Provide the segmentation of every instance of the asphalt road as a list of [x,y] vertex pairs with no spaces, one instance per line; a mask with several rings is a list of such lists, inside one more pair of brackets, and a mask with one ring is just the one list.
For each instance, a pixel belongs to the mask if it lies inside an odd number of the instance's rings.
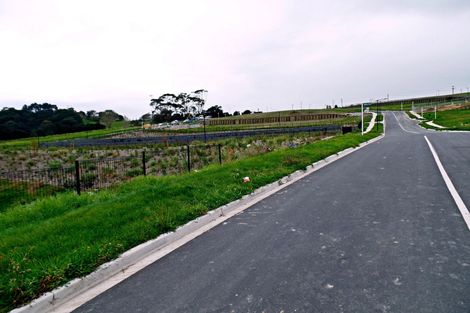
[[446,186],[423,135],[432,142],[456,188],[465,202],[470,205],[470,134],[439,133],[422,130],[401,113],[386,113],[387,130],[385,138],[333,163],[266,199],[173,252],[78,308],[76,312],[411,312],[470,312],[470,233]]

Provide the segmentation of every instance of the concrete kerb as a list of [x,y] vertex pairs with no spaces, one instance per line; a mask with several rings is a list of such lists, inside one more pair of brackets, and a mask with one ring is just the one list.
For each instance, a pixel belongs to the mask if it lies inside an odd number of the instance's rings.
[[211,228],[216,226],[232,216],[242,212],[256,203],[320,169],[329,164],[385,137],[385,133],[379,136],[361,144],[357,147],[346,149],[336,154],[307,166],[305,170],[299,170],[274,182],[257,189],[250,194],[229,203],[211,211],[204,215],[179,227],[173,232],[163,234],[154,239],[150,240],[135,247],[125,252],[115,260],[109,262],[102,265],[92,273],[82,278],[75,279],[61,287],[45,294],[22,307],[12,310],[11,313],[38,312],[51,312],[70,301],[75,297],[85,292],[110,279],[117,274],[125,272],[129,267],[152,254],[157,252],[177,241],[186,237],[192,237],[184,243],[196,238],[190,234],[201,229],[206,228],[201,234]]

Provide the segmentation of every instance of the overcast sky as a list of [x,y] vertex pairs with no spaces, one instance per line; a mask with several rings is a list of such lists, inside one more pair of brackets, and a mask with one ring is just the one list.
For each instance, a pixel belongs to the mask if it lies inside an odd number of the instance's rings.
[[389,93],[391,98],[449,93],[453,84],[458,92],[470,88],[470,0],[418,0],[414,1],[394,0],[309,1],[305,0],[239,0],[235,1],[213,0],[147,0],[120,1],[116,0],[0,0],[0,107],[47,102],[80,110],[97,110],[112,109],[131,118],[136,118],[150,111],[149,99],[165,93],[189,92],[202,88],[208,90],[207,106],[220,105],[227,111],[250,109],[273,110],[296,108],[319,108],[329,104],[352,103],[386,97]]

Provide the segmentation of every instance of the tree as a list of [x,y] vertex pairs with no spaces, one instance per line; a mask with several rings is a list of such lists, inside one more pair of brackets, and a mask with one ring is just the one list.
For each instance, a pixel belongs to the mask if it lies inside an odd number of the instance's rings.
[[142,115],[140,119],[140,120],[145,122],[147,121],[151,121],[152,119],[152,114],[148,113],[145,113],[147,114]]
[[250,110],[246,110],[242,112],[242,115],[248,115],[252,113]]
[[42,122],[37,130],[37,135],[45,136],[54,134],[56,130],[55,127],[54,123],[48,120],[47,120],[42,121]]
[[112,110],[106,110],[104,111],[99,113],[99,121],[107,127],[105,128],[110,128],[113,122],[123,120],[123,116],[118,114]]
[[203,97],[206,90],[201,89],[190,93],[181,93],[177,95],[169,93],[164,94],[157,98],[151,100],[150,105],[153,109],[154,116],[154,120],[159,121],[170,121],[179,118],[186,118],[198,115],[202,112],[205,102],[204,97]]
[[105,127],[97,123],[85,123],[84,118],[85,114],[82,112],[77,112],[73,109],[60,109],[55,105],[47,103],[38,104],[37,102],[29,105],[24,105],[20,111],[13,108],[5,108],[0,111],[0,139],[12,139],[40,135],[58,134],[93,129],[99,129]]
[[212,118],[223,117],[224,115],[224,113],[221,106],[215,105],[209,108],[205,111],[205,114],[211,116]]
[[99,117],[98,113],[94,110],[89,110],[91,111],[87,111],[86,114],[87,119],[94,121],[99,121]]
[[240,114],[240,112],[238,111],[234,111],[233,116],[239,116]]

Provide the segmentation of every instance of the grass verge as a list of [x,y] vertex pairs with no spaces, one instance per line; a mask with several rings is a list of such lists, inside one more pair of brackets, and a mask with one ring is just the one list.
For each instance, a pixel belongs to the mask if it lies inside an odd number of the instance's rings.
[[57,141],[78,139],[89,138],[100,138],[124,133],[141,129],[138,127],[129,127],[121,128],[117,126],[108,129],[104,129],[78,132],[62,134],[53,135],[38,137],[32,137],[10,140],[0,141],[0,148],[22,148],[26,147],[33,148],[37,148],[41,143],[48,142],[53,142]]
[[[437,111],[437,119],[434,119],[434,112],[424,113],[424,119],[433,121],[436,124],[446,127],[446,130],[470,130],[470,109],[455,109],[457,110]],[[422,126],[439,130],[438,128],[435,128],[424,123]]]
[[[381,133],[382,124],[378,132],[372,132],[363,136],[356,132],[296,148],[288,148],[218,166],[209,166],[197,172],[177,176],[157,177],[140,177],[112,189],[96,193],[87,193],[80,196],[69,193],[39,200],[30,204],[11,208],[0,215],[0,312],[6,312],[12,308],[20,306],[74,278],[86,275],[102,264],[115,258],[123,252],[139,244],[171,230],[209,211],[251,192],[257,188],[277,180],[316,161],[377,136]],[[241,179],[245,176],[251,177],[251,183],[243,184]]]

